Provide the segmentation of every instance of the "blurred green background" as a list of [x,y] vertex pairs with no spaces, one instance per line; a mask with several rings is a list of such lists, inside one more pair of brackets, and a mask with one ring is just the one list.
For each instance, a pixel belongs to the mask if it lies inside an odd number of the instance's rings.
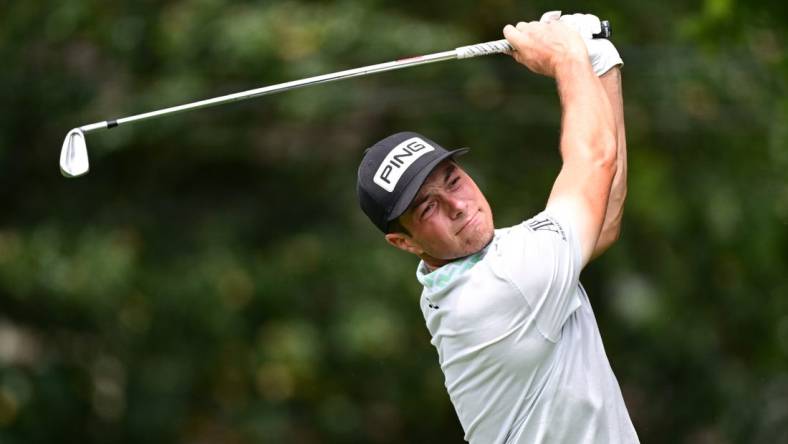
[[443,386],[443,378],[419,309],[414,258],[390,248],[356,206],[355,170],[364,147],[384,136],[404,129],[422,132],[447,147],[472,146],[464,161],[492,203],[498,226],[509,226],[540,211],[561,162],[557,152],[560,110],[552,81],[532,74],[505,56],[442,63],[319,86],[88,135],[92,172],[80,179],[62,179],[56,166],[63,137],[71,127],[270,84],[499,38],[503,24],[537,18],[544,10],[589,11],[613,22],[614,40],[624,59],[625,104],[630,164],[629,194],[622,240],[583,272],[608,353],[643,443],[777,443],[788,437],[788,65],[786,58],[787,2],[726,0],[641,2],[604,0],[595,3],[499,0],[469,1],[76,1],[5,1],[0,16],[0,104],[0,199],[0,441],[4,443],[461,443],[463,433]]

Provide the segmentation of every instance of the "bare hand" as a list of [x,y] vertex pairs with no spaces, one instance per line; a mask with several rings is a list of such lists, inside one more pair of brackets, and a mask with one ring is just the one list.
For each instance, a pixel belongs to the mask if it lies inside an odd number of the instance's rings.
[[503,31],[504,35],[515,50],[512,55],[518,62],[524,65],[534,72],[554,78],[558,76],[562,68],[574,62],[588,63],[588,55],[585,43],[578,33],[559,21],[552,21],[548,22],[519,22],[517,26],[507,25]]

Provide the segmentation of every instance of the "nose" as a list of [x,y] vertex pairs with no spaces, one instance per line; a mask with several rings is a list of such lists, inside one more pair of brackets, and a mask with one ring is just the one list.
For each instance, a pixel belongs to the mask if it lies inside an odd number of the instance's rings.
[[456,220],[461,218],[465,214],[467,207],[467,203],[464,199],[453,196],[446,196],[445,201],[449,215],[452,220]]

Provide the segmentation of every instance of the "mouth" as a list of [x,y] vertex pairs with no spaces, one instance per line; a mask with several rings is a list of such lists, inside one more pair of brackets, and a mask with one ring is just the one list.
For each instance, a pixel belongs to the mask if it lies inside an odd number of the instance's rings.
[[478,209],[463,225],[456,233],[456,235],[458,235],[462,232],[469,226],[475,223],[476,220],[479,213]]

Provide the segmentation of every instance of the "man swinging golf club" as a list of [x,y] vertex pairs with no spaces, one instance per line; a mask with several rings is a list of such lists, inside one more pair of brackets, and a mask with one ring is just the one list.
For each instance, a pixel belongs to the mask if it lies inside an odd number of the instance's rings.
[[533,71],[556,79],[563,114],[560,148],[563,163],[543,212],[517,225],[495,230],[490,204],[469,175],[453,159],[467,149],[448,151],[426,137],[412,132],[396,133],[368,148],[359,167],[358,191],[361,208],[394,247],[421,257],[416,276],[422,285],[421,308],[445,377],[445,384],[469,443],[569,443],[602,444],[639,442],[617,382],[607,359],[589,300],[578,278],[586,263],[604,252],[618,238],[626,190],[626,157],[619,55],[609,40],[590,38],[599,31],[600,21],[593,15],[548,13],[540,21],[506,26],[502,32],[515,50],[513,58]]

